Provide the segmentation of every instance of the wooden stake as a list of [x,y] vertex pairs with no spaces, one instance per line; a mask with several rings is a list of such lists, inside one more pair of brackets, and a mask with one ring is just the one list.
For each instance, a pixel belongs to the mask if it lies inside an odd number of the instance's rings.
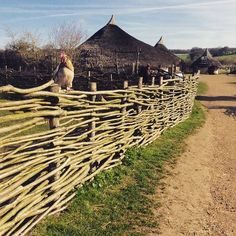
[[[126,90],[128,89],[128,80],[125,80],[123,83],[123,89]],[[124,98],[122,100],[122,104],[124,104],[127,100],[127,96],[126,98],[127,94],[126,92],[124,95]],[[123,107],[122,110],[122,115],[124,118],[124,116],[126,112],[126,107]]]
[[160,76],[158,80],[158,84],[160,87],[163,83],[163,76],[162,76],[161,77]]
[[152,77],[152,81],[151,85],[154,86],[155,84],[155,77]]
[[[89,130],[93,132],[90,133],[90,139],[93,140],[95,136],[95,131],[96,125],[95,121],[92,121],[90,124]],[[97,83],[95,82],[90,82],[90,91],[92,92],[96,92],[97,90]],[[91,101],[95,102],[96,98],[96,95],[92,95],[91,97]],[[92,115],[91,118],[93,118]]]
[[[141,89],[142,89],[143,85],[143,77],[139,77],[138,84],[138,88]],[[138,113],[141,113],[142,109],[142,106],[140,105],[138,105]]]
[[[49,120],[49,125],[50,129],[53,129],[59,127],[59,117],[51,117]],[[50,87],[50,91],[54,93],[58,93],[60,92],[60,88],[59,85],[54,83],[54,85],[53,83]],[[59,98],[58,100],[55,101],[55,99],[52,103],[52,105],[54,105],[55,106],[58,102]]]

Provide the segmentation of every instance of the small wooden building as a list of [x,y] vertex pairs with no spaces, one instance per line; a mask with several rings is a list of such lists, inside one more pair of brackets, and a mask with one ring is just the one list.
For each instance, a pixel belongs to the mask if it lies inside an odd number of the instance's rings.
[[218,70],[221,66],[221,63],[216,59],[212,56],[208,49],[206,49],[202,55],[196,60],[193,62],[191,67],[192,67],[194,73],[196,73],[200,71],[200,73],[204,74],[208,73],[209,74],[218,74]]

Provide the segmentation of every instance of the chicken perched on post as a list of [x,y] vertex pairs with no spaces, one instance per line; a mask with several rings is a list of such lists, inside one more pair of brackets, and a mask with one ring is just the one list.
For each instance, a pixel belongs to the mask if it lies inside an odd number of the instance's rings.
[[62,52],[60,57],[61,61],[60,63],[57,67],[53,74],[55,76],[53,76],[56,83],[63,89],[69,90],[72,88],[72,84],[74,77],[74,68],[72,63],[68,56],[63,52]]

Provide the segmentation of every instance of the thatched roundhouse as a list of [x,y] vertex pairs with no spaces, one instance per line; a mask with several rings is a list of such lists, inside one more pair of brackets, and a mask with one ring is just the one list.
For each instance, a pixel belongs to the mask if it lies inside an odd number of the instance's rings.
[[[170,64],[175,65],[175,71],[180,71],[181,69],[182,64],[182,60],[174,54],[165,46],[163,36],[161,36],[161,37],[154,47],[158,50],[164,51],[163,52],[166,54],[168,54],[168,56],[172,62],[172,63]],[[171,69],[167,67],[166,68],[162,68],[167,71]]]
[[200,73],[205,74],[205,73],[214,74],[218,74],[218,70],[221,66],[221,63],[216,59],[212,56],[208,49],[206,49],[202,55],[196,60],[192,63],[193,72],[197,72],[200,71]]
[[137,65],[142,66],[147,66],[148,63],[152,68],[169,67],[174,63],[173,58],[166,52],[160,49],[147,44],[133,37],[116,25],[114,16],[113,15],[109,22],[104,27],[99,30],[86,41],[81,45],[79,46],[80,54],[80,63],[82,67],[91,68],[100,68],[101,70],[105,70],[108,68],[113,68],[123,69],[127,70],[128,67],[131,71],[137,70]]

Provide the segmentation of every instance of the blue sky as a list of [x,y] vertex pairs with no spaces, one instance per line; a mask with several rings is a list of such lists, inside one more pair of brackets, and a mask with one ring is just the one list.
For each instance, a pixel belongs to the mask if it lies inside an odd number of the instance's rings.
[[111,15],[115,14],[117,24],[124,30],[135,37],[149,44],[154,45],[163,34],[165,43],[168,48],[191,48],[195,46],[202,47],[212,47],[225,46],[236,47],[236,0],[132,0],[70,0],[42,0],[38,1],[30,0],[0,0],[0,46],[2,49],[8,40],[5,29],[9,28],[13,31],[17,32],[26,31],[32,31],[40,35],[42,43],[46,42],[49,30],[62,22],[75,22],[82,27],[89,37],[107,23]]

